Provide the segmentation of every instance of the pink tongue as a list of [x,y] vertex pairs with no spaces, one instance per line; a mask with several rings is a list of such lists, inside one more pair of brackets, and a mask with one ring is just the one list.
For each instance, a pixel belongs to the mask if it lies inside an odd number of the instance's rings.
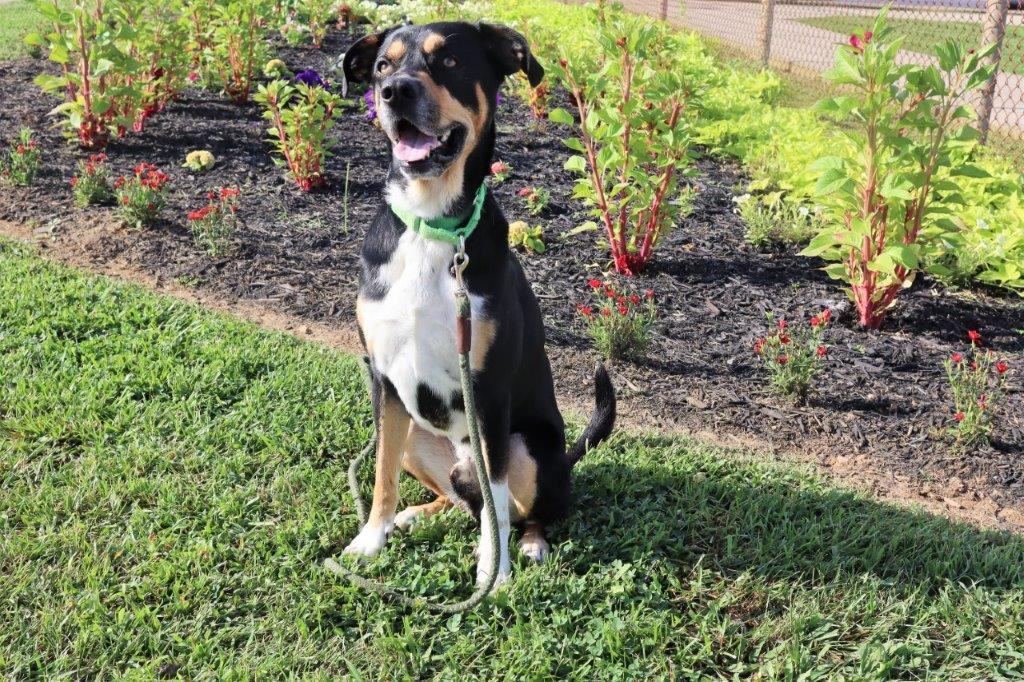
[[429,156],[431,151],[441,145],[436,137],[426,135],[417,130],[402,133],[394,147],[394,153],[396,157],[405,162],[410,163],[423,160]]

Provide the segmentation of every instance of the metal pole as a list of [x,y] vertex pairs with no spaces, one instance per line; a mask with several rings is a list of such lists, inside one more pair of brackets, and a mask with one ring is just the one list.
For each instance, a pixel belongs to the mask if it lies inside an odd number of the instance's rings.
[[982,143],[986,142],[989,130],[995,92],[997,86],[1002,44],[1005,32],[1008,8],[1008,0],[987,0],[987,12],[984,20],[982,46],[993,44],[996,46],[993,52],[987,60],[989,64],[994,64],[995,68],[991,77],[980,89],[980,99],[978,107],[978,127]]
[[660,19],[663,21],[667,21],[668,17],[668,0],[662,0],[660,6]]
[[[763,64],[767,66],[770,58],[772,33],[774,14],[775,0],[762,0],[761,4],[762,8],[761,24],[760,29],[760,42],[762,53],[761,57]],[[1003,0],[1004,3],[1008,0]]]

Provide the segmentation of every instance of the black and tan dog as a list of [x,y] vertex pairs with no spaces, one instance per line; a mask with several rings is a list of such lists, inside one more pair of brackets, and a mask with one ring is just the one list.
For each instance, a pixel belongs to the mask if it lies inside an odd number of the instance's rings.
[[[498,583],[507,579],[510,568],[508,541],[511,522],[523,525],[522,552],[541,561],[548,551],[543,527],[568,513],[571,468],[587,449],[609,435],[615,418],[615,395],[607,373],[599,366],[595,379],[598,406],[580,440],[566,453],[563,421],[557,407],[539,307],[522,270],[508,246],[508,225],[493,197],[484,187],[495,143],[494,105],[499,87],[505,78],[522,70],[533,85],[544,75],[521,35],[507,28],[485,24],[440,23],[390,29],[361,39],[342,60],[347,81],[373,84],[379,121],[391,144],[392,160],[384,204],[372,224],[363,244],[357,314],[362,341],[371,362],[373,408],[379,440],[373,501],[367,523],[345,552],[372,556],[382,548],[390,532],[458,503],[479,516],[481,495],[471,457],[455,342],[455,281],[450,269],[456,248],[450,240],[436,239],[438,225],[474,228],[465,241],[469,263],[465,276],[473,313],[471,360],[482,441],[498,517],[500,552]],[[403,467],[437,495],[436,501],[396,512],[398,480]],[[489,528],[483,528],[477,580],[485,580],[490,557]]]

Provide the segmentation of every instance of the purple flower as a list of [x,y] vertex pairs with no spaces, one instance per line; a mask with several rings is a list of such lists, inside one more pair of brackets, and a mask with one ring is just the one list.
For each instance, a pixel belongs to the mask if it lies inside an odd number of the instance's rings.
[[295,76],[295,80],[308,86],[315,87],[325,87],[328,85],[315,70],[310,69],[299,72]]
[[363,99],[367,109],[366,119],[370,121],[374,120],[377,116],[374,91],[371,87],[363,94]]
[[505,102],[506,100],[503,96],[500,92],[500,91],[496,93],[496,98],[495,102],[496,106],[499,106]]

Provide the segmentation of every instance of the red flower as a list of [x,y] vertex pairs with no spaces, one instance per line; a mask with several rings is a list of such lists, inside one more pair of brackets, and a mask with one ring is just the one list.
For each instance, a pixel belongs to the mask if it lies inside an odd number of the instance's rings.
[[196,82],[199,78],[199,74],[198,72],[193,70],[188,73],[187,79],[191,82]]
[[599,279],[590,279],[587,283],[590,288],[595,289],[601,287],[602,283]]
[[578,313],[579,312],[586,317],[590,317],[593,315],[593,311],[591,307],[579,304],[577,306]]
[[976,360],[972,360],[970,364],[971,369],[976,371],[977,370],[979,366]]
[[861,41],[861,40],[856,34],[852,34],[849,39],[849,44],[858,52],[862,51],[865,43]]
[[496,161],[491,165],[490,172],[495,175],[506,173],[510,170],[510,167],[505,163],[501,161]]
[[964,358],[962,354],[958,352],[954,352],[951,356],[950,359],[953,363],[958,364],[962,363]]
[[811,327],[816,327],[820,326],[821,322],[820,318],[818,316],[815,316],[811,317],[810,322]]
[[190,221],[198,221],[207,218],[210,214],[216,210],[216,207],[210,205],[189,212],[187,216]]
[[958,422],[962,422],[965,418],[965,413],[961,411],[959,411],[954,414],[954,419]]
[[995,368],[998,374],[1003,374],[1008,371],[1009,367],[1005,361],[1000,361],[995,364]]
[[617,308],[618,312],[622,315],[627,315],[628,313],[628,307],[624,305],[620,304]]
[[629,298],[630,302],[635,305],[640,303],[640,299],[639,295],[635,294],[631,294]]
[[240,192],[238,189],[230,188],[225,187],[220,189],[220,199],[226,199],[233,198],[239,196]]
[[865,44],[870,42],[873,36],[873,35],[872,31],[866,31],[864,35],[864,40]]
[[824,358],[827,354],[827,350],[825,346],[818,346],[816,350],[816,355],[820,358]]
[[760,338],[755,341],[754,348],[754,352],[758,354],[761,353],[765,344],[766,340],[762,338]]
[[780,343],[783,345],[787,345],[791,342],[791,338],[788,335],[784,334],[780,334],[778,338]]
[[72,188],[76,187],[78,182],[78,178],[76,177],[72,177],[70,181],[70,185]]
[[653,289],[648,289],[645,293],[645,297],[648,299],[653,299],[655,295],[655,293]]
[[777,326],[779,330],[784,330],[787,328],[788,324],[785,319],[780,319]]
[[612,299],[616,298],[616,294],[615,290],[611,287],[607,285],[604,292],[607,298]]
[[832,316],[832,311],[826,307],[820,314],[821,321],[826,324],[831,320]]
[[785,355],[781,355],[776,358],[776,360],[777,364],[782,365],[786,365],[788,362],[788,357]]
[[969,339],[972,344],[982,344],[982,338],[980,334],[977,330],[969,330],[967,334]]
[[606,317],[611,315],[611,309],[607,307],[605,307],[601,309],[601,314]]
[[521,188],[517,193],[517,196],[522,197],[528,197],[534,193],[534,188],[529,186]]

